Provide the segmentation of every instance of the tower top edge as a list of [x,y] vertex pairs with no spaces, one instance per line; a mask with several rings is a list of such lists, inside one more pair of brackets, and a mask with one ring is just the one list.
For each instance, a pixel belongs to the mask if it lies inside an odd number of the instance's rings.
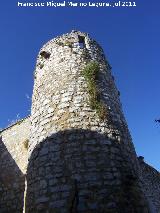
[[95,42],[96,42],[95,40],[90,37],[89,33],[84,32],[77,30],[71,30],[71,32],[66,33],[59,36],[57,36],[54,38],[50,40],[42,46],[41,50],[44,49],[49,46],[53,44],[54,44],[58,43],[57,44],[61,42],[78,42],[80,38],[81,39],[86,39],[86,38]]

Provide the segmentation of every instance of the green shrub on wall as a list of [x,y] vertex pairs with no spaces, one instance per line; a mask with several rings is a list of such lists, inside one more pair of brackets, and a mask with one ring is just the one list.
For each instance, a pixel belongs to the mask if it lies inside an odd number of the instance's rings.
[[104,119],[106,116],[106,108],[103,103],[100,99],[100,92],[97,86],[98,75],[100,70],[98,62],[92,61],[88,63],[84,69],[83,68],[82,74],[85,79],[87,83],[88,91],[90,97],[89,98],[90,107],[94,110],[96,110],[97,114],[99,115],[100,119]]
[[23,142],[25,149],[29,150],[28,149],[29,143],[29,140],[27,139]]

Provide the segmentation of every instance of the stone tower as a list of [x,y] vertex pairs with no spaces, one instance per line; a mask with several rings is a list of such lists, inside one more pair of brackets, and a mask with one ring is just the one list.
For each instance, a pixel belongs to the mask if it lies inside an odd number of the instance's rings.
[[136,155],[122,110],[119,98],[119,92],[116,88],[109,63],[105,58],[104,52],[97,42],[90,38],[88,34],[77,31],[72,32],[53,39],[43,46],[38,56],[35,74],[35,81],[32,101],[31,124],[31,136],[29,144],[29,159],[27,175],[26,212],[31,213],[39,212],[48,213],[54,212],[57,213],[95,212],[118,213],[140,213],[149,212],[145,199],[141,190],[138,174],[139,169]]

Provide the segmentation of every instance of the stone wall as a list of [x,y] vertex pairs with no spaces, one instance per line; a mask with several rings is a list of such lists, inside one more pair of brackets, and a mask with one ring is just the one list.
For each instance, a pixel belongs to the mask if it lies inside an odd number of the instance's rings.
[[[143,161],[142,158],[137,158],[130,134],[123,113],[119,97],[120,94],[115,85],[114,78],[111,72],[111,68],[105,57],[102,49],[97,42],[90,38],[88,34],[77,31],[72,32],[53,39],[43,46],[39,53],[35,73],[35,78],[32,102],[31,116],[16,123],[0,132],[0,213],[20,213],[24,212],[29,213],[88,213],[92,212],[101,213],[160,213],[160,177],[158,172]],[[96,62],[99,68],[98,73],[98,79],[93,76],[96,86],[96,91],[95,96],[103,108],[103,119],[91,103],[91,93],[87,82],[83,74],[84,69],[92,62]],[[25,174],[27,174],[27,183],[25,188]]]
[[29,118],[26,118],[9,127],[5,129],[0,132],[0,172],[1,170],[0,177],[0,213],[9,213],[13,212],[18,213],[22,213],[23,209],[23,204],[25,184],[25,175],[27,164],[27,142],[29,138],[30,128],[30,122]]
[[24,174],[26,171],[28,155],[28,148],[30,133],[30,117],[28,117],[26,118],[21,120],[12,125],[5,129],[0,132],[0,137],[2,137],[2,140],[8,151],[9,152],[19,168]]
[[[111,73],[111,68],[109,64],[106,60],[102,49],[88,34],[75,31],[52,40],[42,47],[38,56],[36,69],[33,95],[32,100],[31,123],[31,136],[29,146],[29,162],[27,172],[27,184],[26,213],[41,212],[109,212],[121,212],[126,213],[131,212],[148,212],[146,202],[138,183],[138,162],[125,119],[124,118],[118,92]],[[101,119],[96,111],[91,106],[89,102],[90,96],[87,83],[82,73],[86,66],[93,61],[99,64],[98,80],[96,78],[96,85],[99,95],[99,101],[103,102],[105,113],[105,118]]]
[[152,167],[146,163],[144,162],[142,158],[139,158],[139,160],[141,171],[141,178],[143,190],[149,202],[151,213],[160,213],[160,173]]

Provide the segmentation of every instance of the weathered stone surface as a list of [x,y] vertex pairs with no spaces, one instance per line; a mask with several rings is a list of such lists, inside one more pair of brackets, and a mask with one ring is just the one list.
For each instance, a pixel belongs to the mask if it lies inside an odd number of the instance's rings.
[[160,173],[152,167],[147,164],[140,158],[139,157],[140,169],[140,177],[143,191],[148,200],[151,211],[152,212],[159,213],[160,211]]
[[[0,132],[0,171],[4,171],[0,173],[0,213],[13,212],[18,213],[22,213],[24,207],[24,213],[57,213],[87,213],[91,212],[102,213],[160,213],[160,182],[159,173],[144,163],[138,161],[126,122],[122,111],[122,107],[119,98],[119,92],[115,86],[114,79],[111,73],[111,68],[105,57],[102,49],[97,42],[90,38],[88,34],[77,31],[72,32],[53,39],[43,46],[38,56],[35,74],[35,78],[32,102],[32,108],[31,117],[23,120],[12,126]],[[105,116],[102,120],[96,110],[91,107],[87,82],[82,73],[87,64],[92,61],[97,62],[99,66],[98,78],[96,82],[99,98],[107,110]],[[25,186],[25,178],[24,173],[26,176],[26,189]]]
[[[139,184],[137,180],[132,182],[126,178],[138,175],[138,163],[136,155],[122,110],[118,92],[111,74],[111,68],[109,64],[106,60],[102,48],[87,34],[75,31],[52,40],[41,48],[37,61],[37,65],[35,73],[35,81],[33,95],[31,123],[32,121],[29,154],[29,162],[27,172],[28,188],[27,186],[26,213],[36,212],[37,207],[36,200],[43,196],[48,196],[48,201],[43,208],[43,212],[93,212],[108,212],[121,212],[125,213],[138,211],[144,213],[145,205],[141,206],[141,201],[145,202],[142,191],[139,200],[135,201],[138,191],[134,194],[131,188],[133,184],[140,190]],[[92,109],[89,103],[90,96],[87,87],[87,83],[81,72],[90,61],[96,61],[99,65],[99,78],[97,85],[101,100],[109,111],[104,120],[100,119],[96,111]],[[46,52],[50,54],[47,59],[41,56]],[[36,185],[37,178],[40,178],[40,183]],[[124,186],[128,180],[129,186]],[[43,179],[47,185],[42,184]],[[35,158],[34,152],[38,153]],[[46,190],[43,194],[44,187]],[[129,192],[132,195],[128,196]]]
[[3,130],[0,134],[0,172],[1,170],[0,177],[0,212],[11,212],[22,213],[23,209],[23,204],[25,185],[25,176],[27,165],[28,154],[27,149],[29,141],[30,127],[30,118],[25,118],[27,119],[22,120],[15,124]]

